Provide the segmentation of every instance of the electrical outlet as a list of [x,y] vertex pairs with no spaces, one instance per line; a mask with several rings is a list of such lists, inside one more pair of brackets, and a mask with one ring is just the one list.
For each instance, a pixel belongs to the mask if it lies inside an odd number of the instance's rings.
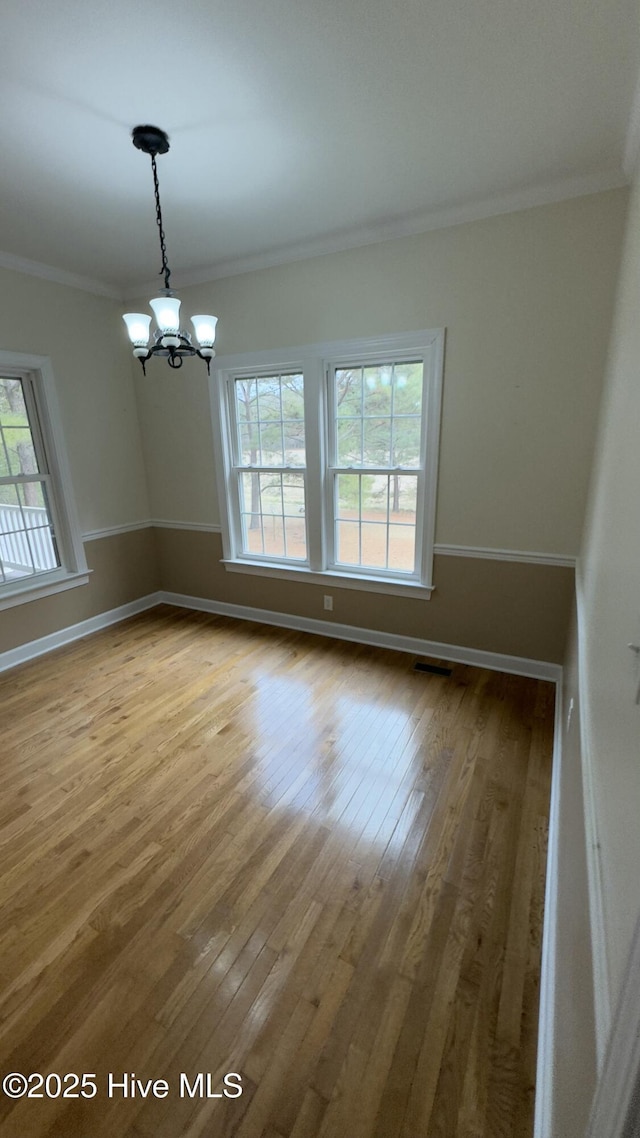
[[324,595],[324,611],[333,611],[333,599],[332,595]]

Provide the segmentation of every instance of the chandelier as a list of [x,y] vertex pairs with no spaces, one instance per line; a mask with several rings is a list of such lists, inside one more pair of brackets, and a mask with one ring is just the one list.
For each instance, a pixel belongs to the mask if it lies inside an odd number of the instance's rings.
[[205,361],[208,374],[211,360],[215,354],[213,347],[216,331],[217,317],[206,315],[195,315],[191,317],[198,346],[193,345],[190,332],[180,328],[180,300],[170,286],[170,269],[168,264],[161,208],[156,162],[156,155],[167,153],[169,149],[169,139],[165,132],[151,125],[140,125],[132,130],[132,140],[135,147],[151,157],[162,265],[159,275],[163,276],[165,287],[159,290],[160,296],[150,301],[157,327],[153,331],[153,343],[149,344],[151,316],[141,313],[128,313],[123,316],[133,348],[133,355],[139,359],[146,375],[146,363],[151,357],[158,356],[166,358],[169,366],[175,369],[180,368],[185,357],[197,356]]

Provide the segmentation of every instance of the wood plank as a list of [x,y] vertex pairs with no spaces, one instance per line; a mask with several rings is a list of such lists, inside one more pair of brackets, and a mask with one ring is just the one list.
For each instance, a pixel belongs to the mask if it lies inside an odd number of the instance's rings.
[[[163,606],[0,676],[0,917],[0,1065],[3,1071],[96,1072],[97,1099],[0,1099],[0,1130],[8,1138],[283,1138],[531,1138],[553,723],[553,687],[543,682],[453,664],[451,677],[414,673],[412,656]],[[107,1096],[108,1073],[169,1081],[167,1098]],[[181,1073],[192,1082],[201,1071],[218,1088],[229,1070],[242,1075],[240,1098],[180,1095]]]

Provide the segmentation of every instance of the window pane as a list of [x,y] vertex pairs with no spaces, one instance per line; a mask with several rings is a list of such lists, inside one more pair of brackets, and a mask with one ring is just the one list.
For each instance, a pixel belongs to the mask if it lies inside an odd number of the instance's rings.
[[61,565],[56,543],[53,536],[49,511],[47,506],[44,486],[37,482],[2,487],[0,497],[0,558],[2,562],[5,581],[52,570]]
[[248,423],[254,421],[257,417],[257,406],[256,383],[254,379],[235,380],[235,388],[236,408],[237,418],[239,423]]
[[[349,475],[339,474],[337,478],[337,499],[336,508],[338,517],[343,518],[359,517],[360,486],[362,480],[359,474]],[[370,477],[365,476],[365,484]]]
[[17,378],[0,377],[0,425],[5,426],[11,425],[16,426],[28,426],[28,418],[21,380]]
[[364,420],[364,443],[363,464],[370,466],[386,466],[390,464],[391,458],[391,418],[370,418]]
[[361,490],[362,516],[367,520],[387,523],[387,508],[389,489],[389,475],[360,475]]
[[375,524],[363,522],[362,526],[361,547],[361,565],[371,567],[386,568],[387,562],[387,551],[386,547],[387,537],[387,524]]
[[337,521],[336,561],[343,564],[360,565],[360,531],[358,522]]
[[336,562],[372,568],[410,572],[414,572],[417,483],[417,475],[381,474],[337,474],[336,503]]
[[7,473],[15,475],[38,473],[38,465],[33,441],[30,429],[22,427],[3,427],[2,431],[5,449],[5,455],[8,460],[9,469]]
[[0,377],[0,476],[20,475],[37,473],[39,469],[26,407],[21,379]]
[[362,465],[363,459],[363,423],[361,418],[339,418],[337,422],[337,463],[342,466],[357,465]]
[[[21,524],[19,508],[19,501],[17,489],[15,484],[2,484],[0,487],[0,509],[3,505],[7,507],[2,514],[2,521],[0,521],[0,531],[5,532],[7,529],[18,528]],[[11,527],[10,520],[14,518],[18,519],[15,527]]]
[[353,369],[338,368],[335,372],[335,390],[336,408],[338,417],[355,415],[359,417],[362,413],[362,369],[357,367]]
[[239,459],[239,465],[257,465],[259,453],[259,440],[258,427],[257,423],[243,423],[239,425],[240,450]]
[[234,388],[238,429],[238,465],[283,467],[291,465],[305,466],[303,375],[297,373],[234,380]]
[[334,395],[336,406],[336,442],[337,466],[396,467],[419,468],[420,456],[423,369],[422,362],[390,363],[364,367],[362,371],[337,368],[334,374]]
[[393,439],[391,459],[391,466],[397,466],[418,468],[420,464],[421,417],[395,416],[393,422]]
[[394,369],[394,402],[395,414],[411,414],[420,416],[422,412],[423,370],[423,362],[397,363]]
[[389,416],[391,412],[391,400],[392,390],[391,379],[392,369],[387,365],[364,368],[364,415],[369,416]]
[[276,557],[285,557],[303,560],[307,557],[306,542],[304,476],[278,472],[253,472],[240,475],[240,491],[243,546],[243,552],[256,553]]
[[389,539],[388,568],[408,572],[413,571],[415,560],[415,530],[413,526],[392,524],[389,528]]
[[27,526],[47,524],[50,520],[46,498],[45,486],[40,482],[34,482],[18,483],[17,488],[19,501],[23,508]]
[[416,519],[417,485],[417,477],[412,475],[392,475],[390,479],[390,507],[392,514],[399,515],[392,520],[415,523]]

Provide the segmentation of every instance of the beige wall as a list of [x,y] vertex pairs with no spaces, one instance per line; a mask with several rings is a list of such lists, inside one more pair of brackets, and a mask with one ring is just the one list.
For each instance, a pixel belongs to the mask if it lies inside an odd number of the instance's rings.
[[[627,195],[613,191],[236,277],[182,291],[185,312],[212,309],[220,316],[220,353],[290,346],[307,342],[442,326],[447,330],[437,534],[438,543],[561,555],[577,550]],[[82,527],[86,533],[148,518],[205,525],[219,522],[207,381],[200,361],[190,361],[176,374],[157,361],[145,377],[131,359],[114,302],[16,273],[4,273],[5,302],[0,309],[0,344],[7,349],[52,356]],[[559,661],[570,612],[571,570],[555,566],[438,556],[435,567],[436,592],[429,603],[335,589],[334,620],[535,659]],[[157,579],[167,589],[325,619],[318,586],[290,585],[225,573],[219,565],[219,537],[185,530],[159,531],[163,556]],[[119,562],[112,590],[92,585],[8,611],[0,621],[7,644],[32,638],[112,605],[112,594],[130,594],[131,568]],[[151,563],[144,572],[155,581],[157,568]],[[199,587],[178,584],[196,578]]]
[[91,572],[88,584],[4,610],[0,615],[0,653],[5,652],[155,592],[159,586],[154,530],[147,528],[105,537],[85,543],[85,551],[89,568]]
[[558,911],[555,1004],[555,1048],[552,1134],[583,1138],[584,1124],[605,1056],[640,906],[640,706],[636,703],[640,670],[627,644],[640,641],[640,446],[640,187],[636,186],[631,201],[582,547],[577,570],[577,618],[569,637],[564,669],[564,721],[562,731],[562,778],[558,833]]
[[567,568],[447,556],[435,557],[436,590],[429,602],[334,587],[329,588],[335,604],[332,612],[323,611],[323,595],[329,587],[226,572],[220,562],[222,551],[220,534],[162,528],[156,531],[162,588],[182,594],[390,633],[509,655],[559,663],[562,659],[566,632],[566,619],[573,595],[573,571]]
[[[447,333],[436,539],[441,544],[570,556],[578,552],[627,202],[626,191],[613,191],[182,289],[184,311],[214,311],[219,317],[219,354],[290,347],[325,340],[445,326]],[[571,607],[572,573],[556,566],[438,557],[435,566],[436,591],[429,603],[335,590],[334,620],[351,624],[424,636],[428,639],[555,662],[561,660]],[[208,389],[202,363],[190,360],[177,375],[160,366],[135,379],[153,517],[164,522],[219,524]],[[219,564],[219,537],[178,529],[160,533],[163,586],[174,591],[324,619],[319,587],[226,574]]]
[[[598,891],[597,874],[593,875],[592,888],[600,894],[604,918],[603,927],[594,926],[596,973],[602,965],[609,983],[611,1008],[615,1008],[640,904],[640,826],[637,819],[640,802],[640,706],[636,701],[640,676],[638,664],[626,645],[640,642],[640,192],[637,186],[631,201],[617,308],[599,429],[590,499],[577,577],[580,674],[574,686],[582,705],[582,759],[587,797],[587,820],[594,819],[588,837],[597,850],[602,889]],[[606,1033],[608,1021],[601,1015],[598,1031]]]
[[[604,193],[226,279],[181,291],[185,312],[214,311],[219,317],[219,354],[278,348],[320,341],[445,326],[447,334],[437,526],[438,543],[575,555],[578,550],[627,200],[626,190]],[[219,522],[206,381],[198,360],[173,375],[157,364],[147,379],[136,380],[154,518],[211,524]]]
[[131,376],[131,360],[122,331],[121,307],[117,302],[72,288],[0,268],[0,346],[3,350],[51,357],[81,527],[83,533],[148,519],[149,508],[135,398]]
[[[77,289],[0,268],[0,346],[3,350],[50,357],[53,367],[69,464],[82,533],[89,533],[149,519],[149,504],[130,358],[118,303]],[[34,601],[29,601],[0,612],[0,653],[141,597],[157,588],[155,546],[151,530],[116,535],[84,544],[91,573],[89,583]]]

